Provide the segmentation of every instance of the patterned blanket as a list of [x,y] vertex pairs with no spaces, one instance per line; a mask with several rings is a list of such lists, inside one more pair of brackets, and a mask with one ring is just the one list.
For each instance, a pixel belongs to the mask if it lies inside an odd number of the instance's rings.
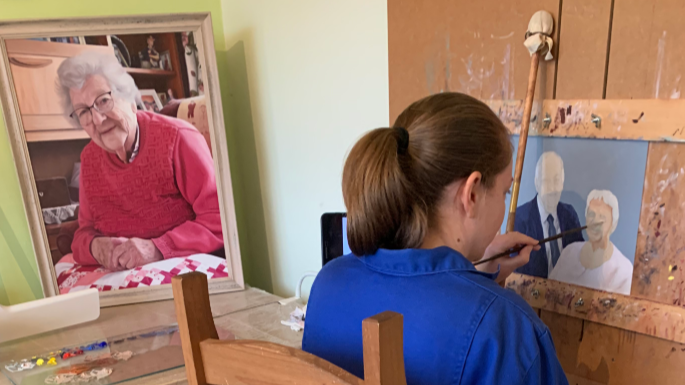
[[83,290],[90,288],[96,288],[100,291],[106,291],[140,287],[147,287],[171,283],[171,277],[193,271],[201,272],[207,275],[208,279],[228,277],[226,260],[212,255],[202,254],[197,254],[186,257],[172,258],[148,264],[129,270],[112,272],[101,266],[84,266],[76,264],[71,253],[63,257],[55,266],[55,271],[59,288],[61,294]]

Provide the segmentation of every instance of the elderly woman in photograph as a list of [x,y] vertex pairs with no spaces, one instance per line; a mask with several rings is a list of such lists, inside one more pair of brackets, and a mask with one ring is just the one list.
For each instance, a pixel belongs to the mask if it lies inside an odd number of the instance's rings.
[[74,260],[81,265],[101,265],[110,270],[125,270],[167,258],[182,257],[200,253],[211,253],[224,247],[214,168],[208,145],[202,135],[190,124],[181,120],[139,110],[135,107],[142,104],[140,94],[133,80],[113,56],[96,53],[85,53],[63,61],[58,70],[58,85],[65,102],[67,114],[92,138],[81,154],[79,227],[74,236],[72,247]]
[[632,279],[633,265],[618,249],[610,240],[610,236],[616,229],[619,217],[618,201],[614,194],[607,190],[592,190],[587,199],[586,218],[588,241],[584,242],[576,242],[564,248],[557,264],[549,276],[552,279],[578,285],[621,294],[629,295]]

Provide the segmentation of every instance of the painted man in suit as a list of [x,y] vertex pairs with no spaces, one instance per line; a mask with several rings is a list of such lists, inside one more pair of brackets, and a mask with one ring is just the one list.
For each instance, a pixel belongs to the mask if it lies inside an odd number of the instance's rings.
[[[535,186],[537,194],[532,200],[517,208],[515,220],[515,230],[536,239],[543,239],[580,226],[579,218],[572,205],[559,202],[564,184],[564,170],[562,158],[553,151],[542,153],[537,163],[535,174]],[[565,236],[561,239],[541,245],[540,249],[531,253],[529,263],[515,270],[519,273],[547,278],[559,259],[562,249],[573,242],[584,241],[581,231]]]

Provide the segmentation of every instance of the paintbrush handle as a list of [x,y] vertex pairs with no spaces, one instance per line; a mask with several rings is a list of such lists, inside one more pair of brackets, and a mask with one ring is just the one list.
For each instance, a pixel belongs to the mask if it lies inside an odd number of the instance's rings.
[[549,237],[539,241],[539,244],[543,244],[551,241],[559,239],[567,235],[575,233],[586,229],[589,226],[585,225],[587,226],[584,226],[568,230],[564,232],[562,232],[554,236]]
[[[506,251],[500,253],[486,259],[481,260],[474,263],[474,266],[484,263],[506,256],[516,253],[520,252],[526,245],[511,248]],[[588,225],[577,228],[571,229],[553,236],[539,240],[538,245],[541,245],[545,243],[559,239],[567,235],[581,231],[588,227]]]

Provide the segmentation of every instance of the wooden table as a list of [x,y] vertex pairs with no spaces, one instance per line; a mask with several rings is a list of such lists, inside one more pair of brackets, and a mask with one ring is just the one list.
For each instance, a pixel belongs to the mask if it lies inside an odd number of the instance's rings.
[[[104,308],[98,320],[84,324],[32,337],[25,338],[0,345],[0,362],[26,357],[42,352],[58,349],[62,347],[88,343],[97,340],[107,339],[129,333],[176,325],[175,309],[172,300]],[[283,306],[278,303],[282,298],[255,288],[249,288],[243,291],[209,296],[217,328],[229,331],[239,339],[250,339],[263,340],[297,348],[301,348],[302,332],[294,332],[288,327],[281,325],[280,321],[288,319],[291,311],[303,303],[293,302]],[[186,383],[185,369],[182,367],[125,382],[129,385],[162,385]],[[12,385],[5,375],[0,374],[0,385]]]

